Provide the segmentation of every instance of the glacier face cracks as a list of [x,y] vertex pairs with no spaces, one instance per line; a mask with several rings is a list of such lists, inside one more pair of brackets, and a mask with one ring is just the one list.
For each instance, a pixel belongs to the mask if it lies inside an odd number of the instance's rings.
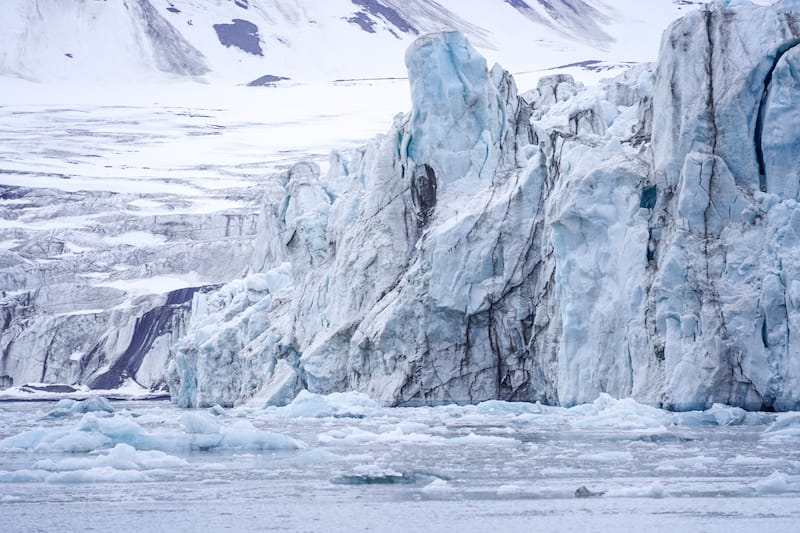
[[406,53],[413,105],[409,115],[398,115],[391,129],[348,157],[333,152],[326,177],[312,164],[299,164],[283,175],[284,202],[263,206],[249,276],[208,294],[195,294],[188,332],[175,346],[168,378],[174,401],[183,406],[228,405],[251,399],[283,404],[305,388],[316,394],[357,389],[390,404],[476,402],[492,398],[576,405],[606,393],[675,409],[693,409],[721,402],[756,409],[800,408],[800,242],[798,238],[797,61],[800,38],[800,2],[785,1],[771,7],[714,4],[674,23],[665,33],[658,65],[635,67],[621,77],[588,89],[563,75],[544,78],[535,89],[520,96],[510,75],[497,66],[490,69],[460,33],[440,33],[421,37]]
[[[665,38],[656,78],[654,129],[653,146],[656,185],[666,194],[656,208],[669,222],[659,239],[659,271],[654,281],[659,288],[656,330],[664,341],[667,402],[677,407],[689,407],[711,399],[751,407],[788,409],[796,407],[799,398],[797,336],[796,274],[798,251],[794,237],[798,169],[796,152],[785,136],[794,127],[792,110],[786,110],[786,95],[798,92],[789,75],[800,33],[798,2],[782,2],[772,9],[745,5],[732,9],[715,8],[696,13],[677,22]],[[703,61],[688,60],[698,54]],[[677,53],[687,49],[694,54]]]

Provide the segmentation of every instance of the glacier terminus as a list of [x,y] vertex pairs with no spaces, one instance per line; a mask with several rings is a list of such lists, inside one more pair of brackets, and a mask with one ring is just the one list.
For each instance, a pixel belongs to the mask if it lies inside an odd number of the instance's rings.
[[305,390],[320,394],[355,390],[392,405],[471,403],[494,399],[576,405],[604,393],[683,411],[722,403],[758,410],[793,410],[800,401],[798,242],[796,232],[798,190],[796,45],[800,42],[800,3],[785,0],[771,7],[713,4],[679,19],[665,32],[658,62],[588,89],[563,74],[541,79],[536,89],[519,95],[512,76],[497,65],[491,69],[463,35],[451,31],[423,36],[406,53],[412,99],[411,112],[397,116],[390,130],[347,158],[333,152],[326,176],[311,163],[300,163],[282,175],[283,201],[263,206],[248,276],[215,292],[195,294],[188,333],[176,343],[168,377],[174,401],[183,406],[232,405],[254,398],[281,405]]

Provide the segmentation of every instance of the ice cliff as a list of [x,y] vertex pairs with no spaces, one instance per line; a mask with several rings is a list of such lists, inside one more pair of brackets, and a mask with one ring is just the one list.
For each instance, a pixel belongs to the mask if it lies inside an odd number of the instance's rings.
[[635,67],[621,77],[588,90],[567,76],[551,76],[520,97],[510,75],[497,66],[490,69],[460,33],[431,34],[417,40],[406,53],[413,105],[410,114],[398,115],[390,131],[348,157],[334,153],[324,178],[313,164],[297,165],[283,176],[284,202],[263,206],[250,275],[210,294],[195,294],[189,332],[175,347],[168,377],[175,402],[187,406],[235,403],[253,398],[281,404],[304,389],[320,393],[357,389],[390,404],[524,400],[570,405],[595,399],[601,392],[680,410],[707,407],[716,401],[752,409],[800,409],[800,240],[798,114],[800,2],[785,0],[767,8],[745,2],[715,3],[676,22],[665,32],[658,64]]

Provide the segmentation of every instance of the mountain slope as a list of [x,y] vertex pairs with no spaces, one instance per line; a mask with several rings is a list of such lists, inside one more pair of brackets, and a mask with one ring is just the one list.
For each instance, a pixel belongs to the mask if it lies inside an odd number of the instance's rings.
[[4,19],[9,22],[0,45],[0,74],[15,76],[34,80],[69,79],[92,83],[99,79],[134,79],[149,75],[154,71],[162,71],[187,76],[203,75],[208,71],[203,55],[183,38],[178,30],[163,17],[148,0],[125,2],[99,2],[95,0],[81,0],[73,2],[63,2],[56,0],[36,0],[32,2],[12,0],[4,5]]
[[643,3],[632,0],[605,2],[598,0],[326,0],[120,0],[110,1],[8,0],[4,6],[7,23],[0,41],[0,74],[41,81],[64,80],[91,83],[163,78],[164,73],[183,76],[200,76],[210,70],[208,79],[242,84],[267,75],[302,81],[405,76],[401,63],[386,58],[401,57],[406,46],[419,35],[433,31],[452,30],[463,32],[492,61],[498,60],[513,71],[535,70],[584,60],[641,61],[654,59],[658,36],[651,27],[661,27],[684,11],[686,2],[677,3],[667,0]]

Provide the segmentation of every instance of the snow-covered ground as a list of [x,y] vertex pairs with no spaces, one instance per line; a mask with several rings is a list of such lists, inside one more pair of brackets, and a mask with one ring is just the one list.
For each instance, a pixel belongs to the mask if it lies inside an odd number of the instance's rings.
[[[63,200],[52,199],[49,210],[31,201],[32,192],[24,201],[7,192],[0,200],[0,230],[16,238],[4,241],[3,249],[13,249],[28,238],[48,234],[62,239],[72,256],[89,248],[107,249],[125,245],[142,248],[167,243],[164,234],[147,227],[139,229],[102,227],[101,238],[87,242],[111,213],[143,220],[145,226],[153,217],[184,215],[194,217],[219,213],[256,213],[262,199],[264,182],[299,159],[312,159],[324,166],[330,150],[354,148],[385,129],[396,109],[406,108],[408,100],[406,81],[394,81],[267,88],[217,87],[188,82],[114,89],[65,86],[56,92],[53,86],[0,78],[8,90],[0,110],[0,136],[5,140],[0,147],[0,187],[23,188],[62,196]],[[177,271],[170,286],[153,283],[152,293],[216,281]],[[90,202],[92,208],[78,207],[80,199]]]
[[234,409],[181,410],[163,402],[107,402],[98,398],[84,402],[36,403],[0,403],[0,505],[5,531],[98,530],[114,525],[115,530],[187,531],[231,529],[237,531],[486,531],[487,527],[500,531],[792,531],[800,524],[800,419],[797,414],[746,413],[740,409],[716,406],[706,411],[675,414],[604,396],[593,403],[568,409],[493,401],[474,406],[385,408],[356,393],[321,396],[304,393],[286,407],[247,406]]

